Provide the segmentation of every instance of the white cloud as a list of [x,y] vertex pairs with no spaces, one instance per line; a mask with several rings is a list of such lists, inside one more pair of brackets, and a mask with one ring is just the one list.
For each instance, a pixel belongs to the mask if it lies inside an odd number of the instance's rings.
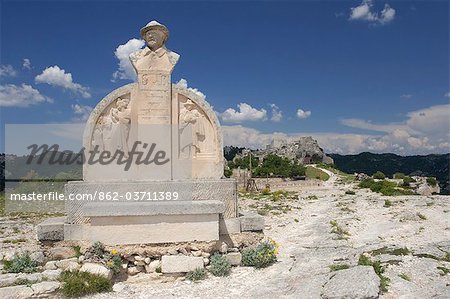
[[77,83],[73,83],[72,74],[70,73],[66,73],[65,70],[60,68],[60,67],[56,65],[47,68],[40,74],[35,77],[36,83],[45,83],[54,86],[61,87],[65,89],[69,90],[80,95],[84,98],[90,98],[91,96],[87,88]]
[[15,77],[17,75],[17,71],[10,65],[0,65],[0,78],[3,77]]
[[282,112],[277,105],[273,104],[270,104],[271,109],[272,107],[272,112],[271,121],[274,122],[280,122],[282,120],[283,116],[282,117]]
[[450,105],[438,105],[407,113],[407,119],[401,123],[381,124],[373,124],[363,120],[351,119],[342,121],[345,125],[375,131],[377,134],[353,134],[326,132],[300,132],[287,134],[279,132],[265,133],[253,128],[244,127],[240,125],[232,126],[222,126],[225,145],[245,146],[252,148],[263,148],[275,138],[293,140],[301,136],[311,136],[317,140],[322,148],[328,153],[353,154],[365,151],[378,152],[390,152],[404,155],[438,153],[448,153],[450,149],[450,120],[448,116]]
[[386,24],[394,20],[396,12],[396,10],[392,8],[387,4],[385,4],[384,9],[379,13],[374,11],[373,6],[373,0],[363,0],[359,6],[351,8],[349,9],[351,10],[349,20],[359,20],[366,21],[373,24],[382,24],[380,25]]
[[301,109],[298,109],[296,114],[298,118],[303,119],[305,119],[311,116],[311,111],[305,111]]
[[26,69],[30,70],[31,68],[31,63],[30,59],[26,58],[25,59],[24,57],[23,62],[22,68],[25,69]]
[[182,78],[175,84],[175,86],[186,89],[192,92],[203,99],[207,98],[206,97],[203,93],[196,88],[194,88],[188,87],[188,85],[187,80],[186,80]]
[[407,119],[401,123],[373,124],[369,121],[357,119],[346,119],[340,121],[346,126],[386,133],[379,138],[393,149],[403,148],[406,153],[423,153],[442,152],[449,151],[450,147],[448,143],[450,139],[450,120],[448,116],[450,109],[450,104],[446,105],[437,105],[407,113]]
[[412,95],[410,94],[404,94],[400,96],[400,98],[405,99],[411,99],[412,97]]
[[131,80],[136,81],[136,74],[134,69],[129,59],[129,54],[133,53],[142,48],[145,44],[144,40],[135,39],[131,39],[124,44],[118,46],[114,53],[116,57],[119,61],[119,65],[118,70],[113,73],[113,77],[112,81],[114,82],[118,80]]
[[233,123],[239,123],[247,121],[263,121],[267,120],[267,111],[262,108],[259,110],[250,106],[249,104],[245,103],[239,103],[237,106],[240,111],[234,110],[236,109],[230,108],[226,109],[221,115],[223,121]]
[[450,92],[448,92],[443,96],[448,97],[450,98]]
[[26,84],[19,86],[12,84],[8,84],[4,85],[0,85],[0,106],[5,107],[25,107],[46,102],[54,102],[50,98],[43,95],[37,90],[31,86]]
[[89,118],[90,114],[93,109],[91,106],[82,105],[76,104],[72,104],[71,107],[75,116],[72,120],[75,122],[83,122],[85,121]]

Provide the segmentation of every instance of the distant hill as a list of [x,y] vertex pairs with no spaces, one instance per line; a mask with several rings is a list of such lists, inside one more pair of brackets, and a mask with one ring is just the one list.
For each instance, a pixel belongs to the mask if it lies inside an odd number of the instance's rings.
[[434,154],[419,156],[401,156],[394,154],[377,154],[366,152],[355,155],[348,155],[330,154],[329,156],[333,158],[336,168],[348,173],[364,173],[371,175],[377,171],[381,171],[391,178],[394,173],[399,172],[409,175],[434,176],[439,180],[441,188],[441,194],[450,194],[449,184],[450,176],[450,154]]

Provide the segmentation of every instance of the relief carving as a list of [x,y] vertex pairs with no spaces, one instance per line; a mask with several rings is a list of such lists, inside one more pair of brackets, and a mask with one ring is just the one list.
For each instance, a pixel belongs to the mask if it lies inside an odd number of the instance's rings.
[[205,154],[210,154],[214,152],[213,143],[214,145],[214,133],[210,121],[197,105],[189,99],[184,103],[180,103],[181,105],[179,116],[180,153],[180,158],[195,158]]
[[119,97],[114,101],[109,110],[100,115],[94,128],[92,139],[92,148],[98,145],[99,151],[106,150],[113,153],[117,150],[123,151],[125,157],[128,157],[129,148],[128,147],[128,143],[131,121],[131,117],[130,98],[123,98]]

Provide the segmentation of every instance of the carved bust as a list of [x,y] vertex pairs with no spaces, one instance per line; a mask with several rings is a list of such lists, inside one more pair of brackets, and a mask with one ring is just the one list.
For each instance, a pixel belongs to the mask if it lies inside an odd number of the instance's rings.
[[146,44],[145,48],[130,55],[131,62],[137,73],[144,70],[167,71],[171,72],[179,58],[178,54],[169,50],[164,46],[169,36],[169,31],[165,26],[155,21],[151,21],[140,30],[141,37],[145,40]]

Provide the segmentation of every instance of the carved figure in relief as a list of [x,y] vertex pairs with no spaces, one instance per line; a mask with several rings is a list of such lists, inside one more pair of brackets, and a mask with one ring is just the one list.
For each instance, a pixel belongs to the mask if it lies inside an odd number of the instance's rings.
[[205,118],[203,114],[196,108],[196,104],[191,101],[192,100],[187,100],[183,105],[181,109],[179,118],[180,128],[180,148],[182,157],[196,157],[197,153],[203,152],[205,150],[204,143],[206,139]]
[[131,109],[129,106],[130,100],[119,98],[115,102],[115,106],[112,107],[107,115],[101,115],[98,119],[94,129],[92,140],[92,147],[98,146],[100,151],[104,150],[112,152],[119,150],[124,152],[124,156],[128,158],[128,139],[130,130],[131,118]]

